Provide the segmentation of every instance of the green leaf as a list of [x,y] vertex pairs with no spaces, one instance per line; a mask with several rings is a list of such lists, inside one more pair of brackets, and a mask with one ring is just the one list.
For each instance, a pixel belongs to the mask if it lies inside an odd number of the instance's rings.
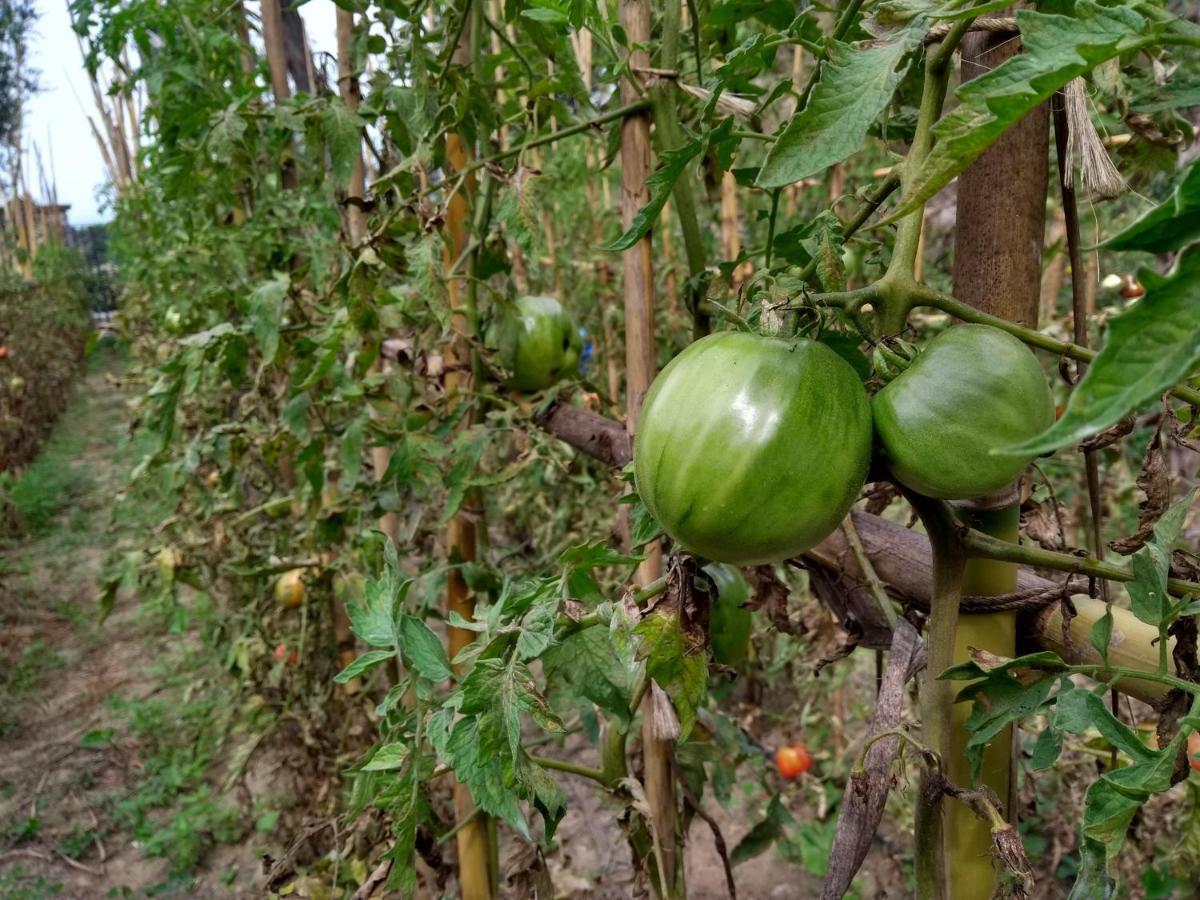
[[362,771],[387,771],[401,768],[405,763],[409,755],[408,745],[400,743],[391,743],[379,747],[367,762],[361,767]]
[[771,798],[764,818],[755,824],[745,836],[734,848],[730,856],[730,861],[735,865],[756,857],[764,852],[784,835],[786,827],[796,821],[776,794]]
[[1000,448],[999,452],[1032,455],[1044,453],[1082,440],[1117,422],[1130,412],[1155,399],[1188,376],[1200,357],[1200,247],[1186,251],[1166,278],[1144,269],[1138,274],[1148,292],[1128,310],[1111,321],[1107,341],[1073,391],[1062,417],[1044,433],[1016,447]]
[[337,684],[345,684],[377,665],[393,657],[393,652],[388,650],[371,650],[361,655],[343,669],[334,679]]
[[1111,640],[1114,621],[1110,604],[1102,616],[1094,623],[1090,633],[1090,642],[1100,655],[1102,660],[1107,661],[1108,651]]
[[297,439],[303,442],[307,442],[311,434],[308,423],[308,414],[312,401],[310,394],[305,390],[290,399],[282,411],[281,418],[284,425]]
[[436,683],[453,678],[453,673],[443,645],[436,635],[424,622],[409,614],[403,614],[399,621],[402,650],[406,663],[422,677]]
[[232,159],[237,148],[241,144],[247,129],[247,124],[241,113],[241,100],[232,103],[223,110],[215,115],[207,139],[209,150],[218,161],[228,161]]
[[560,680],[570,685],[575,692],[617,719],[623,729],[630,721],[630,706],[636,669],[633,659],[614,642],[612,632],[607,625],[596,625],[581,630],[569,636],[560,643],[548,649],[541,659],[547,677],[553,681]]
[[933,127],[937,142],[914,176],[900,205],[882,224],[903,218],[937,193],[991,146],[1008,129],[1064,85],[1103,62],[1129,50],[1156,42],[1156,29],[1128,6],[1102,7],[1089,0],[1077,0],[1074,16],[1049,14],[1023,9],[1015,11],[1024,50],[990,71],[963,83],[956,93],[958,105]]
[[1200,238],[1200,165],[1194,162],[1185,173],[1169,199],[1153,208],[1122,231],[1099,245],[1104,248],[1116,251],[1138,250],[1157,254],[1175,251]]
[[707,690],[708,672],[706,655],[688,646],[679,617],[672,614],[653,612],[642,619],[634,629],[642,639],[640,655],[645,659],[647,678],[655,680],[672,700],[680,726],[680,740],[686,739],[695,723],[696,711]]
[[522,10],[521,15],[526,18],[539,23],[556,26],[562,25],[566,25],[570,22],[567,14],[556,9],[541,7]]
[[1048,727],[1039,734],[1030,760],[1030,767],[1034,770],[1046,769],[1055,762],[1061,753],[1062,745],[1062,731],[1053,727]]
[[355,164],[360,159],[363,119],[338,98],[329,97],[328,106],[320,116],[320,126],[327,145],[334,177],[340,186],[346,187],[349,183]]
[[362,466],[362,450],[366,420],[364,415],[352,422],[343,433],[340,448],[340,455],[343,472],[342,477],[342,483],[349,489],[353,488],[359,477]]
[[819,79],[805,108],[790,120],[771,147],[758,177],[758,186],[769,189],[786,186],[820,173],[830,166],[847,159],[862,147],[870,127],[888,105],[907,68],[900,64],[919,44],[926,30],[924,20],[919,20],[894,40],[877,46],[861,48],[835,42],[829,46],[829,58],[821,63]]
[[1173,604],[1168,592],[1168,583],[1171,555],[1198,491],[1193,488],[1185,497],[1171,506],[1153,526],[1153,539],[1132,557],[1133,580],[1127,584],[1132,610],[1139,619],[1158,628],[1173,615]]
[[662,165],[646,178],[645,185],[651,194],[651,199],[636,215],[627,230],[612,242],[602,245],[600,249],[613,252],[622,252],[634,246],[654,225],[677,179],[684,171],[688,163],[701,152],[703,145],[702,141],[695,140],[680,148],[661,152]]
[[516,649],[518,658],[526,662],[539,656],[550,646],[553,639],[558,609],[557,596],[541,596],[532,608],[521,620]]
[[265,362],[269,363],[274,360],[278,348],[279,334],[283,312],[283,303],[290,288],[290,277],[285,273],[279,273],[275,277],[256,288],[249,299],[249,313],[255,337],[258,341]]

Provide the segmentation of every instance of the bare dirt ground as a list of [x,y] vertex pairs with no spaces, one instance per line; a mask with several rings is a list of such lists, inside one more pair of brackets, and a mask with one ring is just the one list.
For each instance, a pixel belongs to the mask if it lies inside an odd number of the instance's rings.
[[[137,794],[145,789],[144,739],[129,728],[129,712],[172,697],[155,664],[166,654],[178,652],[181,636],[168,637],[145,622],[134,597],[122,595],[108,620],[102,622],[97,600],[98,580],[107,553],[122,536],[110,523],[111,510],[129,472],[127,392],[118,381],[119,364],[110,359],[92,367],[38,464],[51,480],[47,492],[65,492],[52,522],[29,538],[0,547],[0,898],[89,898],[178,894],[168,859],[150,852],[126,828],[140,799],[149,807],[155,798]],[[225,864],[253,868],[256,861],[240,859]]]

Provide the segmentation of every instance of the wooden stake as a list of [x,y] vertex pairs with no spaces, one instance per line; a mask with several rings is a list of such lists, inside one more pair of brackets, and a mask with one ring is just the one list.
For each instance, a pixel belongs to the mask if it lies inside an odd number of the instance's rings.
[[[497,890],[492,877],[492,829],[487,816],[479,814],[468,788],[455,780],[454,786],[460,890],[462,900],[491,900]],[[450,304],[453,310],[452,327],[453,336],[445,351],[445,389],[448,396],[471,390],[470,348],[466,337],[469,325],[460,280],[452,277],[448,282]],[[451,564],[471,561],[477,556],[476,520],[481,514],[476,497],[468,496],[463,510],[451,519],[446,534],[447,559]],[[449,239],[444,261],[447,273],[463,253],[469,242],[469,210],[467,195],[474,189],[474,180],[470,178],[448,203],[445,228]],[[447,576],[446,612],[458,614],[468,620],[473,618],[475,604],[473,595],[458,567],[452,565]],[[469,162],[469,149],[460,134],[450,132],[446,139],[446,161],[451,172],[464,170]],[[448,649],[451,660],[474,639],[474,632],[448,627]],[[470,64],[472,22],[464,28],[453,61],[460,66]]]
[[[633,436],[640,408],[656,371],[654,341],[652,240],[650,233],[623,254],[626,361],[627,428]],[[653,824],[654,846],[662,896],[678,897],[677,875],[680,868],[677,814],[675,803],[672,744],[657,737],[652,712],[652,691],[648,691],[643,707],[644,788]],[[629,228],[637,212],[650,201],[645,181],[651,170],[650,119],[644,112],[625,118],[621,130],[621,210],[623,227]],[[651,38],[651,14],[649,0],[619,0],[619,20],[633,49],[628,60],[630,73],[650,67],[649,55],[643,48]],[[638,571],[638,582],[644,585],[657,578],[662,570],[661,548],[655,542]],[[631,104],[641,96],[640,86],[632,82],[632,74],[621,84],[622,102]]]

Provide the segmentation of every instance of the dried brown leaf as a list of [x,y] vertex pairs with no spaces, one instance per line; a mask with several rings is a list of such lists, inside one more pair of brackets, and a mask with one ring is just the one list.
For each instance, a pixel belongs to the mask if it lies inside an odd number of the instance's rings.
[[1170,479],[1164,451],[1161,425],[1148,445],[1141,472],[1136,481],[1136,485],[1145,494],[1145,499],[1139,503],[1139,522],[1137,530],[1133,535],[1113,541],[1109,545],[1114,551],[1123,555],[1129,555],[1142,548],[1152,535],[1154,526],[1170,504]]

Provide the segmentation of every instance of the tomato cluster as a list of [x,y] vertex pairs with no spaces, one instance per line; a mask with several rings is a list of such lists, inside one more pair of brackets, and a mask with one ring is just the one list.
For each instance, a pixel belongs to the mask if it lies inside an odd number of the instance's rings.
[[635,480],[641,499],[666,533],[684,548],[701,557],[734,565],[776,562],[800,554],[826,538],[844,518],[865,484],[873,449],[896,481],[919,494],[944,499],[972,499],[1000,490],[1020,477],[1031,458],[1005,451],[1033,437],[1052,425],[1056,408],[1040,362],[1019,339],[989,326],[959,325],[940,335],[872,399],[852,366],[825,344],[802,338],[787,339],[729,332],[707,336],[689,346],[665,367],[645,397],[634,452]]

